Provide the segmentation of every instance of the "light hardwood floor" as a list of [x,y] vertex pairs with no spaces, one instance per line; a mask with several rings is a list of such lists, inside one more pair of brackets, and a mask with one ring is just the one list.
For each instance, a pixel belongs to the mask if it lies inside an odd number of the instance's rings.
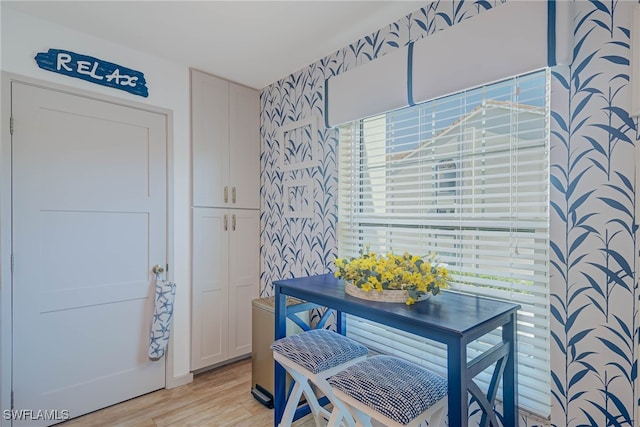
[[[175,427],[192,426],[225,427],[229,426],[264,427],[273,425],[273,410],[268,409],[255,400],[250,393],[251,385],[251,359],[246,359],[223,367],[197,375],[192,383],[170,390],[160,390],[92,413],[58,425],[65,427],[111,426],[128,427]],[[316,427],[312,417],[308,416],[294,423],[294,427]]]

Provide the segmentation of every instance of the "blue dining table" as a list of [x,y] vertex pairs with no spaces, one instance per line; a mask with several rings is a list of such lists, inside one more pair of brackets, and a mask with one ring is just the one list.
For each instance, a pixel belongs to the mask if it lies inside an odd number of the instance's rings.
[[[307,329],[296,313],[314,307],[325,307],[329,309],[316,327],[324,327],[329,313],[334,312],[336,332],[346,334],[346,314],[350,314],[442,343],[447,346],[448,410],[449,427],[467,427],[469,420],[469,394],[473,397],[482,410],[481,426],[498,426],[497,416],[493,410],[500,382],[502,383],[502,426],[518,426],[517,362],[517,310],[521,307],[513,303],[445,290],[436,296],[409,306],[401,303],[376,302],[357,298],[345,293],[344,280],[336,278],[331,274],[313,276],[274,281],[275,301],[275,340],[286,336],[286,324],[288,318]],[[274,426],[278,425],[282,417],[286,401],[286,372],[276,361],[274,384]],[[501,340],[481,354],[468,361],[467,344],[499,328],[501,329]],[[473,378],[493,364],[492,376],[486,393],[479,387]],[[286,300],[287,295],[306,301],[306,303],[287,307]],[[296,414],[296,419],[309,412],[307,408],[301,407]]]

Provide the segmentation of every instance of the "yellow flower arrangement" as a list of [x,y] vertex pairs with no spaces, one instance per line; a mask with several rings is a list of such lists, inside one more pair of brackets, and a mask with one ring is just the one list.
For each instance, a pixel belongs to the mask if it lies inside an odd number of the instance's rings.
[[366,292],[374,290],[381,292],[385,290],[405,290],[407,294],[406,304],[411,305],[420,297],[428,293],[435,295],[439,294],[441,290],[448,287],[450,277],[446,267],[437,260],[435,255],[424,258],[406,252],[402,255],[395,255],[391,253],[380,255],[367,250],[359,256],[346,259],[338,258],[333,262],[337,268],[335,276],[351,283]]

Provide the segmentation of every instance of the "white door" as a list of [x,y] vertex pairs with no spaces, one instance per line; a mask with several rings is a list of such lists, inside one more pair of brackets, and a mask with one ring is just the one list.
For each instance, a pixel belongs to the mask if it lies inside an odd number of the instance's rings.
[[255,210],[238,210],[231,210],[231,222],[229,242],[229,305],[230,309],[229,356],[234,357],[252,352],[252,300],[259,297],[259,212]]
[[229,161],[230,165],[229,169],[231,190],[231,207],[256,209],[260,209],[260,197],[259,193],[260,183],[260,136],[259,131],[260,125],[259,121],[260,113],[259,95],[256,90],[233,84],[229,84]]
[[229,356],[228,342],[229,338],[229,288],[228,284],[229,236],[230,220],[227,209],[205,208],[193,208],[193,239],[192,316],[191,369],[195,370],[228,360]]
[[193,205],[202,207],[209,206],[225,206],[229,204],[231,195],[229,185],[229,82],[192,69],[191,74],[191,98],[193,154]]
[[[16,128],[12,139],[13,159],[13,252],[15,259],[13,278],[13,377],[14,409],[67,411],[74,417],[164,387],[165,383],[165,361],[149,361],[146,354],[153,311],[154,278],[151,269],[153,264],[166,264],[166,116],[120,105],[13,82],[12,87],[12,114]],[[28,421],[24,425],[50,425],[55,421]]]

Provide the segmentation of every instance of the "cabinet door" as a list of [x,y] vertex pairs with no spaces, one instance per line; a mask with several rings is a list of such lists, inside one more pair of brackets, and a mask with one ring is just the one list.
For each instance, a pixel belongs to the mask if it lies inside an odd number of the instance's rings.
[[258,297],[259,291],[259,212],[255,210],[230,210],[231,216],[231,221],[229,249],[229,305],[230,309],[229,348],[230,357],[240,356],[251,352],[251,323],[252,300]]
[[229,148],[230,164],[231,207],[238,208],[259,209],[260,163],[259,104],[259,93],[255,90],[231,83],[229,91],[230,131],[230,144]]
[[229,306],[228,269],[229,255],[228,251],[230,218],[226,209],[201,208],[194,208],[193,212],[192,299],[192,338],[191,342],[192,350],[191,370],[195,370],[227,360],[229,356]]
[[225,207],[225,192],[230,202],[229,171],[229,82],[192,69],[191,74],[191,92],[193,187],[193,206]]

